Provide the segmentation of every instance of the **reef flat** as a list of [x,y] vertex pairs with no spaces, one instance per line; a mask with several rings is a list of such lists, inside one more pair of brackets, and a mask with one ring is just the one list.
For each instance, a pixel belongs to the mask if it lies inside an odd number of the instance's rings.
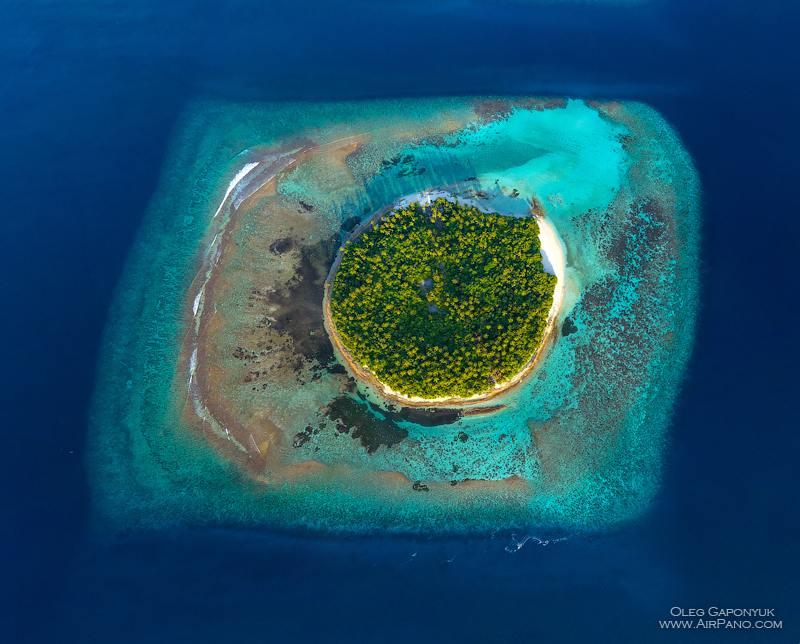
[[[145,528],[174,524],[275,525],[345,531],[479,531],[536,524],[582,529],[603,528],[639,517],[657,493],[671,410],[691,351],[698,300],[699,182],[676,134],[655,111],[642,104],[525,97],[471,98],[344,103],[262,104],[194,103],[178,126],[158,191],[131,254],[108,323],[90,422],[90,468],[97,522],[112,528]],[[558,245],[558,301],[537,360],[513,387],[475,405],[405,406],[354,375],[328,336],[323,313],[325,286],[340,247],[371,218],[416,198],[444,193],[491,213],[540,219],[550,247]]]

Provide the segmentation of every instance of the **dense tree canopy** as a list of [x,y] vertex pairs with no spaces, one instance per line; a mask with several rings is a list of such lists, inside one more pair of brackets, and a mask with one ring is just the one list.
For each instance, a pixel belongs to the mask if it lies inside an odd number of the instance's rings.
[[429,207],[416,203],[392,214],[347,245],[334,281],[330,305],[337,333],[354,358],[392,389],[406,395],[427,398],[459,396],[467,397],[487,390],[515,375],[533,355],[542,339],[557,280],[542,269],[538,226],[534,218],[518,218],[484,213],[440,198]]

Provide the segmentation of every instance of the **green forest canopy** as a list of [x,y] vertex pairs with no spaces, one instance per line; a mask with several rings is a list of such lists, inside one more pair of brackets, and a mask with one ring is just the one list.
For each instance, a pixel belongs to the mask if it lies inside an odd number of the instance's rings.
[[334,281],[330,305],[337,333],[354,358],[393,390],[409,396],[428,398],[476,395],[516,375],[534,354],[543,337],[557,279],[543,270],[536,219],[489,214],[439,198],[428,207],[415,203],[388,216],[353,242],[348,242]]

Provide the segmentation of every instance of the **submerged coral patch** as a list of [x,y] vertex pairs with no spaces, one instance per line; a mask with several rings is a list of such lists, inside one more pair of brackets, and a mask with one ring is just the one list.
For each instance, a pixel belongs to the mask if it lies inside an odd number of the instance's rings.
[[[179,125],[161,183],[131,254],[109,320],[91,416],[90,461],[96,519],[111,528],[143,528],[176,523],[268,524],[338,530],[460,531],[543,524],[598,529],[637,517],[647,508],[658,488],[667,427],[693,341],[698,289],[699,187],[694,169],[676,134],[655,111],[641,104],[524,97],[486,100],[475,97],[350,103],[256,104],[194,103]],[[367,272],[337,268],[346,248],[380,233],[366,229],[395,212],[422,213],[432,236],[427,259],[403,263],[408,297],[378,311],[352,295],[369,284]],[[509,253],[469,252],[463,275],[447,262],[457,243],[439,249],[436,234],[446,230],[430,206],[438,203],[438,214],[469,213],[470,226],[494,231],[496,247]],[[381,369],[372,350],[391,340],[390,327],[413,309],[426,322],[402,343],[402,362],[392,367],[408,381],[374,377]],[[426,332],[439,326],[438,386],[414,389],[408,383],[430,363]],[[331,302],[349,302],[344,314],[381,325],[355,332],[329,315]],[[350,281],[342,299],[335,298],[337,270]],[[504,273],[513,293],[487,284]],[[448,314],[457,311],[464,330],[444,324]],[[487,358],[470,382],[471,359]]]

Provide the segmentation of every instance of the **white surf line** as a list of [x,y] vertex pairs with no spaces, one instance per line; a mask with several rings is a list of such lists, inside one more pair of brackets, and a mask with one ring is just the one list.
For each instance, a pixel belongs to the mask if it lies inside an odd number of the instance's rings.
[[195,298],[193,305],[193,315],[195,316],[197,315],[198,309],[203,292],[201,291],[202,292],[198,292],[197,296]]
[[[193,302],[194,336],[193,340],[194,346],[190,361],[189,375],[187,381],[187,394],[191,398],[193,407],[196,414],[204,423],[208,423],[213,433],[222,438],[226,438],[242,452],[248,453],[248,449],[231,436],[226,427],[222,427],[204,405],[198,388],[195,384],[195,380],[198,357],[197,339],[205,302],[205,289],[210,279],[213,267],[217,264],[221,253],[221,247],[217,243],[229,222],[229,219],[219,224],[212,241],[204,254],[205,272],[203,283]],[[269,157],[263,157],[262,161],[248,163],[243,166],[230,182],[221,202],[211,221],[213,222],[221,212],[229,197],[239,184],[258,166],[265,162],[274,160],[277,155]],[[295,162],[295,158],[290,158],[287,163],[264,180],[259,189],[271,181],[281,170]],[[213,262],[209,263],[208,258],[213,252]]]
[[216,212],[212,218],[212,220],[218,216],[225,202],[230,194],[242,179],[262,162],[252,162],[245,165],[236,175],[231,181],[225,194]]
[[204,254],[203,260],[204,259],[205,260],[208,256],[214,246],[219,234],[219,229],[215,234],[215,235],[212,241],[209,245]]
[[[274,157],[266,157],[261,161],[248,163],[243,166],[231,181],[221,202],[217,210],[212,218],[212,222],[219,215],[227,200],[230,195],[243,180],[258,166],[267,161],[274,160]],[[223,233],[227,222],[220,225],[204,255],[205,259],[215,250],[214,257],[212,266],[218,262],[222,248],[216,246],[221,233]],[[211,266],[206,271],[205,279],[194,301],[193,308],[193,316],[197,319],[198,314],[202,315],[202,306],[204,302],[204,291],[210,277],[210,272]],[[277,172],[268,176],[262,185],[262,187],[276,176]],[[290,159],[287,166],[294,162],[294,159]]]

